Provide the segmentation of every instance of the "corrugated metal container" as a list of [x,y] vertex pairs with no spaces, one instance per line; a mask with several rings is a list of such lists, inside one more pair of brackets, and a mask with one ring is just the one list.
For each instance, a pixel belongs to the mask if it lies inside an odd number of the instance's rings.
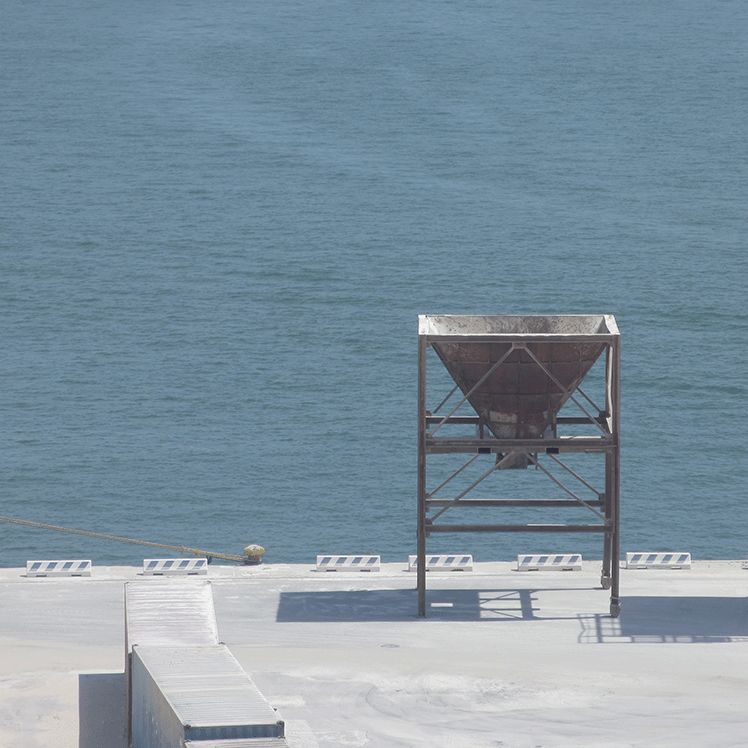
[[[131,715],[131,653],[134,646],[197,646],[218,645],[219,641],[210,582],[205,580],[191,580],[150,579],[149,581],[131,582],[125,584],[125,670],[127,689],[127,714]],[[129,736],[133,734],[129,723]]]
[[225,645],[199,647],[152,647],[134,646],[132,653],[132,748],[182,748],[185,741],[284,737],[284,724]]
[[151,646],[194,646],[216,645],[219,641],[213,602],[211,582],[203,580],[188,580],[153,579],[146,581],[125,583],[125,639],[126,653],[130,653],[134,645]]
[[259,738],[255,739],[234,739],[220,740],[198,741],[190,741],[186,742],[184,748],[287,748],[288,744],[284,738]]

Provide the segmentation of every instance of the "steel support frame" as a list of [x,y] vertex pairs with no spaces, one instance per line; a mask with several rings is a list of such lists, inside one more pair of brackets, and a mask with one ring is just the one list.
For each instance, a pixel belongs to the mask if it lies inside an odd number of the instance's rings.
[[[620,374],[621,363],[620,336],[616,334],[587,336],[560,335],[524,336],[524,344],[531,347],[533,340],[540,342],[603,342],[605,346],[605,410],[594,418],[583,409],[587,418],[557,418],[558,425],[596,421],[601,435],[581,437],[560,437],[545,439],[451,438],[445,435],[438,436],[429,429],[430,425],[479,423],[478,416],[456,416],[453,412],[445,419],[427,412],[427,355],[433,337],[427,334],[418,334],[418,435],[417,568],[418,616],[426,616],[426,540],[433,532],[542,532],[603,533],[602,588],[611,590],[610,615],[618,618],[621,608],[619,587],[620,531]],[[598,507],[604,518],[604,523],[588,525],[503,525],[490,524],[453,525],[435,524],[426,516],[429,506],[560,506],[562,502],[555,500],[470,499],[446,500],[432,500],[427,491],[427,457],[441,454],[506,454],[513,450],[531,453],[561,454],[566,453],[605,454],[605,490],[598,500],[583,502],[589,507]],[[470,337],[470,342],[504,342],[517,336],[494,335]],[[433,338],[442,341],[449,340],[442,335]],[[455,338],[462,342],[466,337]]]

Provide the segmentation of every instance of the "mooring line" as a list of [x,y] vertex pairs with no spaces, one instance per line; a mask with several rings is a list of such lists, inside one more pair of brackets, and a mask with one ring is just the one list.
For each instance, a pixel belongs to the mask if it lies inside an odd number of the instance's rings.
[[4,517],[0,516],[0,521],[6,522],[43,529],[52,530],[76,534],[103,539],[161,548],[201,556],[211,557],[240,562],[245,562],[245,557],[236,555],[212,552],[189,548],[182,546],[176,546],[132,539],[75,529],[62,527],[19,519]]

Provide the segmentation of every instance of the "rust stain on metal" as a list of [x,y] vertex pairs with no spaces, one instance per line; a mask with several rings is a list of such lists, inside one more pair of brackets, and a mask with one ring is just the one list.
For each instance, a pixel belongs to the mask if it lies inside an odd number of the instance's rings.
[[[526,348],[517,348],[479,385],[481,380],[511,347],[512,343],[433,342],[432,347],[464,394],[470,393],[468,401],[497,438],[539,438],[606,348],[605,343],[553,342],[526,342]],[[535,361],[527,349],[541,362],[542,366]]]

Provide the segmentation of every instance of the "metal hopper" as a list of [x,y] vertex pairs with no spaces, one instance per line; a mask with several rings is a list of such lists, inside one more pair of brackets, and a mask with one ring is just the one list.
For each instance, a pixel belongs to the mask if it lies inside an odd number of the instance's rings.
[[430,316],[426,318],[432,347],[484,424],[498,439],[539,439],[552,425],[556,415],[582,381],[606,347],[605,342],[589,341],[589,337],[610,333],[604,316]]

